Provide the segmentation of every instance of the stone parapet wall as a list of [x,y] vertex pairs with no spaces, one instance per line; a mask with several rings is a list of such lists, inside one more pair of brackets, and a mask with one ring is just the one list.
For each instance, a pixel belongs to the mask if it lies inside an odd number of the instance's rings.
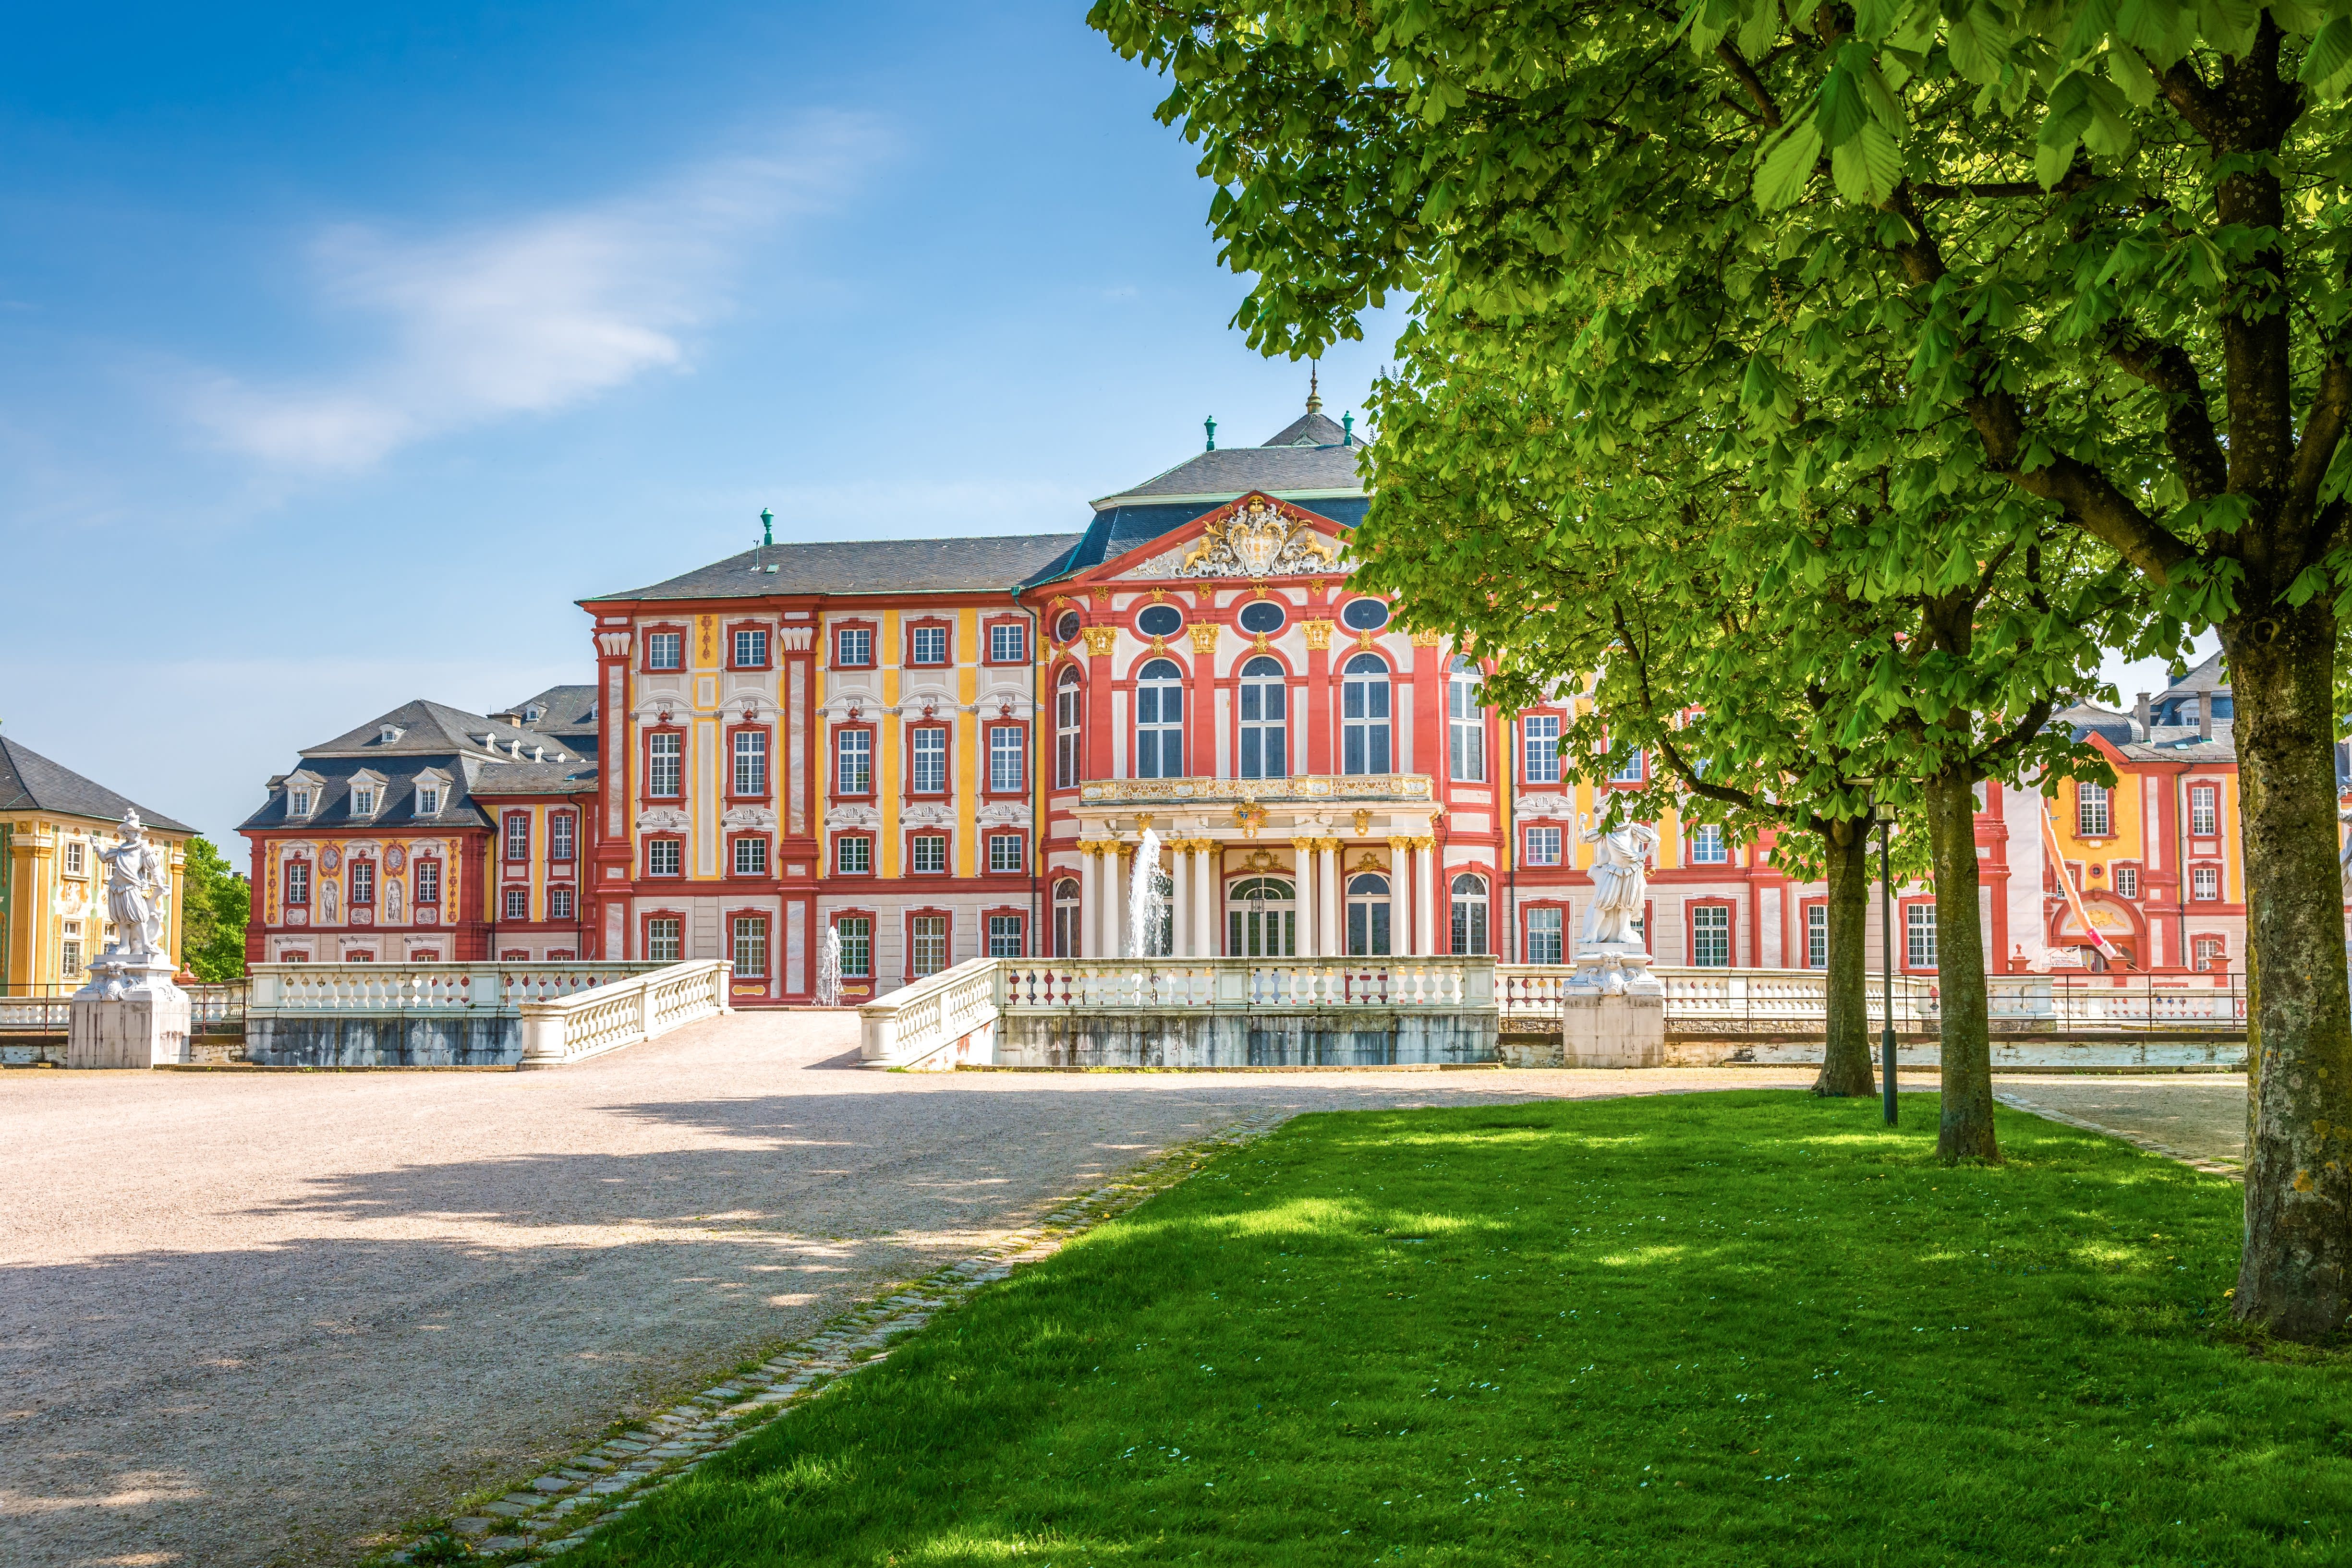
[[517,1016],[399,1016],[345,1014],[331,1016],[256,1017],[248,1020],[245,1059],[255,1065],[317,1067],[435,1066],[512,1066],[522,1061],[522,1020]]
[[1497,1020],[1492,1009],[1403,1009],[1119,1011],[1006,1013],[996,1025],[994,1064],[1006,1067],[1199,1068],[1485,1064],[1496,1061]]

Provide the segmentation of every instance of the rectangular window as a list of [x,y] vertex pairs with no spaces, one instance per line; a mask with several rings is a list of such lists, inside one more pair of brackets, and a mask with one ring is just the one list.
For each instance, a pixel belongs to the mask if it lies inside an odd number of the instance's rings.
[[2194,939],[2192,943],[2193,967],[2200,972],[2221,969],[2226,967],[2225,943],[2221,937],[2201,936]]
[[769,840],[762,836],[739,837],[733,841],[733,857],[734,873],[738,876],[763,876],[767,874],[769,857]]
[[674,798],[682,794],[682,736],[674,732],[657,732],[648,737],[648,768],[646,789],[649,798]]
[[990,628],[990,659],[999,664],[1024,664],[1026,659],[1025,625],[1020,622],[999,622]]
[[1696,905],[1692,911],[1692,963],[1694,967],[1728,967],[1730,963],[1730,910],[1724,905]]
[[558,812],[550,817],[551,845],[550,856],[552,861],[567,863],[575,858],[575,817],[568,812]]
[[2077,837],[2102,838],[2110,835],[2110,806],[2107,789],[2095,783],[2078,783],[2077,788]]
[[530,894],[527,887],[514,886],[504,889],[501,918],[508,921],[528,921],[530,916]]
[[64,940],[61,944],[60,956],[60,967],[62,977],[74,979],[83,972],[82,942],[77,938]]
[[555,887],[548,892],[548,917],[550,921],[569,921],[574,917],[574,891],[568,887]]
[[682,958],[682,920],[676,917],[655,917],[646,922],[646,956],[652,962],[678,963]]
[[2218,830],[2218,790],[2212,786],[2197,786],[2189,790],[2190,812],[2190,831],[2192,835],[2201,837],[2216,836]]
[[768,792],[769,747],[765,731],[748,730],[736,733],[733,741],[733,794],[739,798],[764,798]]
[[871,628],[863,627],[845,627],[837,629],[835,636],[835,664],[837,667],[866,667],[873,664]]
[[1025,955],[1024,919],[1018,915],[990,915],[988,919],[989,956],[1018,958]]
[[527,813],[510,813],[504,818],[505,858],[510,862],[527,861],[530,853],[530,821]]
[[1636,749],[1610,776],[1611,781],[1635,783],[1642,782],[1644,777],[1643,751]]
[[768,632],[763,629],[744,629],[734,632],[734,666],[740,669],[764,669],[768,664]]
[[837,767],[837,793],[844,795],[863,795],[872,793],[872,731],[863,729],[845,729],[838,732],[836,745]]
[[1081,757],[1081,691],[1074,678],[1066,677],[1056,690],[1055,706],[1056,757],[1055,786],[1064,789],[1074,787],[1080,782]]
[[838,874],[866,874],[872,871],[872,840],[859,836],[845,836],[836,839],[835,866]]
[[683,669],[683,633],[677,632],[655,632],[646,636],[646,665],[650,671],[677,671]]
[[648,876],[676,876],[682,873],[682,841],[675,839],[654,839],[646,841],[647,873]]
[[85,875],[86,861],[86,843],[79,840],[68,840],[65,844],[65,873],[71,875]]
[[355,786],[352,791],[352,814],[360,816],[371,816],[376,811],[376,789],[370,786]]
[[2117,895],[2129,899],[2137,899],[2139,895],[2139,873],[2137,865],[2120,864],[2113,867],[2113,878],[2114,889]]
[[948,662],[948,627],[935,626],[915,626],[910,632],[910,663],[915,665],[945,665]]
[[1479,703],[1479,685],[1474,668],[1465,667],[1448,674],[1449,759],[1452,777],[1459,782],[1481,782],[1485,780],[1484,745],[1486,737],[1483,706]]
[[918,835],[909,841],[908,872],[918,873],[941,873],[947,871],[948,838],[938,835]]
[[845,978],[867,978],[872,975],[872,920],[866,916],[843,916],[835,923],[835,929],[839,941],[841,975]]
[[1556,907],[1533,908],[1528,912],[1528,962],[1534,964],[1559,964],[1563,962],[1563,911]]
[[1560,863],[1561,847],[1561,830],[1556,826],[1536,826],[1526,829],[1526,863],[1530,866],[1556,866]]
[[910,962],[912,977],[919,978],[939,972],[948,967],[948,918],[943,915],[919,915],[910,918]]
[[1935,904],[1928,903],[1916,903],[1906,906],[1906,967],[1929,971],[1937,967],[1937,937]]
[[1826,969],[1828,955],[1828,926],[1826,904],[1814,904],[1805,906],[1805,967],[1813,969]]
[[289,810],[290,815],[296,817],[308,817],[313,810],[313,793],[308,788],[296,789],[290,792]]
[[368,905],[375,903],[375,865],[372,860],[353,860],[349,866],[349,900],[352,905]]
[[1560,720],[1558,716],[1527,716],[1521,719],[1526,781],[1529,783],[1558,783],[1560,779],[1560,760],[1559,751]]
[[310,868],[308,861],[293,860],[285,863],[286,900],[289,904],[306,905],[310,902]]
[[2221,879],[2220,868],[2212,865],[2200,865],[2192,868],[2192,898],[2199,901],[2218,901],[2221,895],[2220,888]]
[[992,873],[1020,873],[1025,868],[1024,836],[1019,833],[991,834],[987,841],[989,871]]
[[1025,730],[1016,727],[992,727],[989,732],[990,790],[1000,793],[1018,793],[1025,788]]
[[765,917],[743,915],[733,918],[733,973],[736,977],[763,978],[767,976],[768,923]]
[[937,727],[923,727],[910,731],[909,790],[916,793],[941,793],[947,789],[948,730]]
[[441,810],[441,789],[436,786],[420,786],[417,792],[417,814],[425,816],[436,815]]
[[414,904],[420,905],[437,905],[440,902],[441,862],[436,859],[420,859],[414,864]]
[[1690,861],[1696,864],[1720,864],[1728,862],[1728,853],[1720,824],[1706,823],[1693,827],[1690,843]]

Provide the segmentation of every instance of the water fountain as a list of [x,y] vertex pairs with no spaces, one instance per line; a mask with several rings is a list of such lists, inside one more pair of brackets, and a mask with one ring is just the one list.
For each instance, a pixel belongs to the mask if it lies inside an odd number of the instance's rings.
[[1166,904],[1158,885],[1161,878],[1160,857],[1161,842],[1155,829],[1146,828],[1135,859],[1129,891],[1129,957],[1157,956],[1159,930],[1166,915]]
[[815,989],[816,1005],[827,1008],[838,1007],[841,1002],[841,946],[837,931],[829,925],[824,933],[818,967]]

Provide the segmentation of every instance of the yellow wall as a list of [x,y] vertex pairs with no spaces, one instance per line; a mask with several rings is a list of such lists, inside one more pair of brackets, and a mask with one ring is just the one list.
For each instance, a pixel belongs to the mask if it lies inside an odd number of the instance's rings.
[[[68,922],[79,923],[85,965],[104,948],[106,919],[104,864],[96,858],[97,848],[114,844],[115,822],[31,811],[0,815],[7,829],[9,893],[5,931],[0,931],[0,952],[5,952],[5,990],[12,994],[61,994],[84,983],[87,974],[65,975],[60,962]],[[182,960],[186,835],[150,831],[150,838],[166,848],[172,894],[164,936],[166,949],[175,966]],[[65,874],[65,843],[73,838],[84,843],[83,873],[77,877]]]

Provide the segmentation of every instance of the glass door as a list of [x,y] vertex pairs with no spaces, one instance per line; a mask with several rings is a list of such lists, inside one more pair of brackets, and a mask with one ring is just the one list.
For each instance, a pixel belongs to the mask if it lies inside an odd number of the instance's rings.
[[1295,956],[1297,910],[1294,885],[1283,880],[1257,876],[1234,884],[1228,901],[1228,956],[1254,957],[1287,957]]

